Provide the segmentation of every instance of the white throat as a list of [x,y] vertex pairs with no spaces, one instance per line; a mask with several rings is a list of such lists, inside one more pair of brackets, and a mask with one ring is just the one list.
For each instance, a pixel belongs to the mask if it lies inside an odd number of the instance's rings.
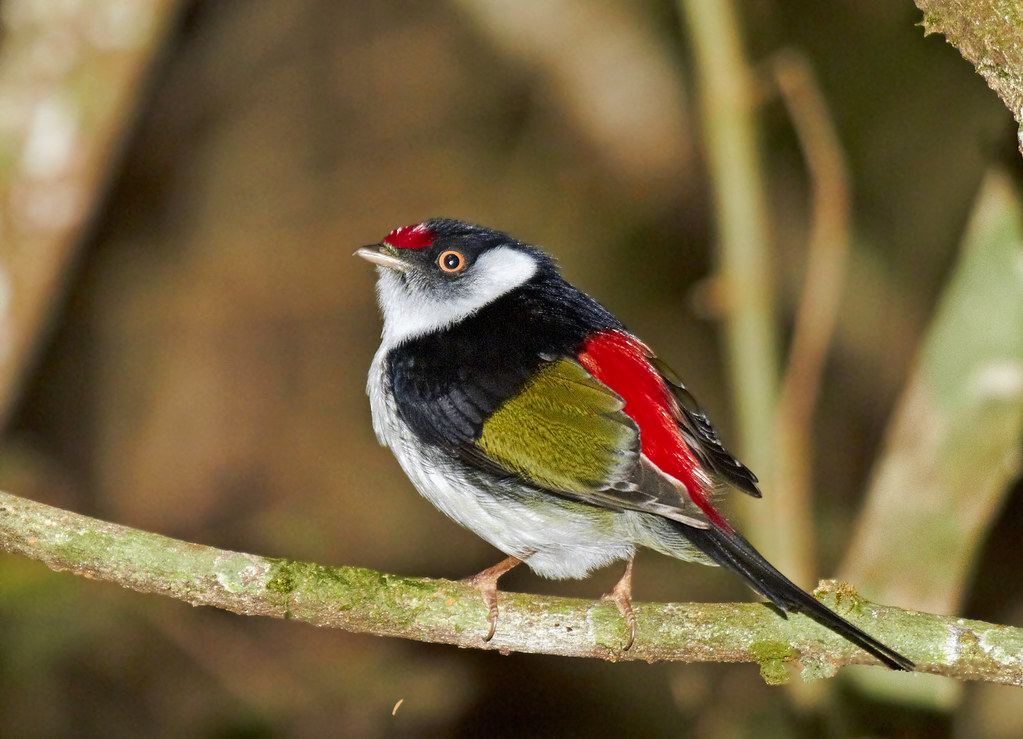
[[406,281],[403,276],[386,267],[378,267],[379,276],[377,286],[378,298],[384,320],[381,349],[393,347],[409,339],[442,329],[463,320],[503,295],[529,280],[536,273],[537,263],[530,255],[510,248],[498,247],[482,254],[466,273],[456,293],[442,294],[412,280]]

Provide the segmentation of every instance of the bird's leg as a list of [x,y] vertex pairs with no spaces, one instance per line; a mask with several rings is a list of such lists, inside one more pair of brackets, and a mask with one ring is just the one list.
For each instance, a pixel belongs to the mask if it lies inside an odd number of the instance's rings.
[[498,614],[497,597],[497,582],[499,578],[511,569],[523,561],[515,556],[510,556],[497,564],[480,572],[472,577],[466,578],[462,582],[475,588],[480,592],[489,610],[488,614],[489,632],[484,638],[484,642],[489,642],[495,634]]
[[631,583],[634,557],[630,557],[623,575],[612,590],[602,597],[615,602],[629,629],[629,637],[623,651],[628,651],[634,643],[636,630],[636,618],[633,611],[631,599]]

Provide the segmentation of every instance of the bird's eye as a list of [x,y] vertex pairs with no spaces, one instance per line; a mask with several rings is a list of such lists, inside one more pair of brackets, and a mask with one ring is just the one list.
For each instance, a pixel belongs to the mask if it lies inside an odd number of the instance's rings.
[[447,250],[438,257],[438,265],[445,273],[457,273],[466,267],[466,260],[461,252],[454,250]]

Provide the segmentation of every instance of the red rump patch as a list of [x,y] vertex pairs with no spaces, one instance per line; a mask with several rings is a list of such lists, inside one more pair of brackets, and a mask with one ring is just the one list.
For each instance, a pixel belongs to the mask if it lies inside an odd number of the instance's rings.
[[625,401],[624,412],[639,426],[643,454],[662,471],[683,483],[692,499],[707,515],[715,525],[727,531],[733,530],[712,504],[700,476],[700,463],[686,443],[678,427],[676,402],[664,380],[648,360],[653,354],[642,342],[628,334],[616,331],[607,331],[596,334],[587,340],[579,361],[592,376],[616,392]]
[[423,223],[406,226],[393,230],[384,240],[384,242],[396,248],[419,249],[428,247],[433,243],[434,235]]

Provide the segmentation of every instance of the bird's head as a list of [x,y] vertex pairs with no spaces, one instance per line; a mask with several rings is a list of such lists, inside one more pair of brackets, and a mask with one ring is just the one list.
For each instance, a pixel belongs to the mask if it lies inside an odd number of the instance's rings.
[[391,232],[381,243],[361,248],[354,253],[378,265],[378,297],[384,319],[384,343],[393,346],[418,336],[442,329],[463,320],[499,297],[521,286],[541,271],[554,271],[553,264],[549,257],[537,248],[522,243],[499,231],[449,219],[432,219],[419,224],[402,227]]

